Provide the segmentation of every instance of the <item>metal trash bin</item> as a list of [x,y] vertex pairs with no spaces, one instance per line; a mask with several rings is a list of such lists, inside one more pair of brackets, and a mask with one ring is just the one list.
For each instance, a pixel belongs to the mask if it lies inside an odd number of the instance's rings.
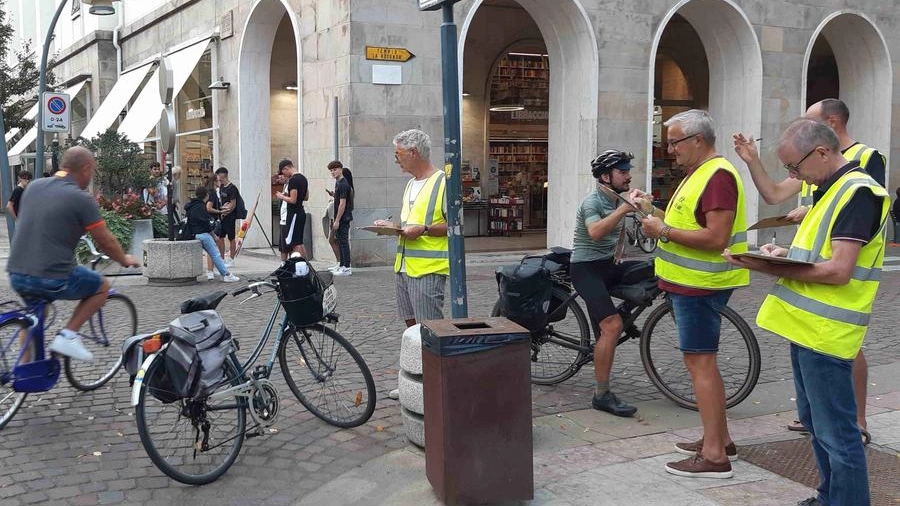
[[461,319],[424,321],[422,328],[422,346],[426,475],[437,496],[447,504],[480,504],[532,499],[534,494],[533,478],[532,423],[530,374],[530,334],[526,329],[504,318]]

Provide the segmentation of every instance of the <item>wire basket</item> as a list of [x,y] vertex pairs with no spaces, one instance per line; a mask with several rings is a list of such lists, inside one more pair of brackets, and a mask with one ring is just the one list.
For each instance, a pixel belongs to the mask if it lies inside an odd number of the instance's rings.
[[[331,273],[318,273],[303,259],[290,259],[277,270],[273,274],[278,287],[278,298],[287,315],[290,322],[297,326],[306,326],[313,325],[321,321],[336,308],[337,298],[337,293],[332,280]],[[295,264],[301,261],[307,263],[307,273],[299,276],[295,275]]]

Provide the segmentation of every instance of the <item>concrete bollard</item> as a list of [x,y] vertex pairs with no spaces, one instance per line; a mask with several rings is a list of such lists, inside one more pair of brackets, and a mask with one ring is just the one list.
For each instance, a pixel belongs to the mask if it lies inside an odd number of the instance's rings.
[[197,277],[204,273],[204,269],[201,244],[199,240],[177,241],[169,241],[165,239],[152,239],[143,241],[143,275],[148,278],[148,284],[155,285],[172,286],[191,285],[197,283]]
[[400,369],[398,376],[399,399],[401,406],[401,412],[407,437],[413,444],[424,448],[424,414],[421,342],[421,325],[417,324],[405,330],[402,337],[400,359]]

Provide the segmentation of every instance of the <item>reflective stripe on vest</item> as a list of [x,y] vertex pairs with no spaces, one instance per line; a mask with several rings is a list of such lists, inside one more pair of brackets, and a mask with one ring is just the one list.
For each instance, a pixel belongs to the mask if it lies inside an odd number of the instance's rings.
[[[655,263],[656,276],[669,282],[684,286],[706,289],[725,289],[749,285],[749,271],[727,263],[721,255],[721,251],[710,251],[694,249],[670,241],[666,243],[660,242]],[[747,252],[746,225],[743,183],[736,169],[725,158],[717,157],[704,163],[682,182],[676,190],[666,209],[665,224],[677,229],[688,230],[698,230],[702,228],[696,220],[694,212],[709,181],[718,170],[725,170],[735,178],[738,192],[737,207],[732,227],[729,248],[734,253]]]
[[[870,159],[875,150],[861,143],[856,143],[842,153],[843,157],[848,161],[860,161],[859,166],[865,170]],[[813,192],[816,190],[817,186],[802,182],[800,198],[800,205],[808,206],[812,206],[814,202]]]
[[820,262],[829,260],[832,256],[831,243],[831,232],[838,216],[857,190],[865,187],[882,199],[880,230],[871,241],[862,247],[851,278],[847,284],[839,286],[821,283],[809,283],[782,278],[766,298],[757,317],[757,325],[780,335],[797,344],[827,355],[849,360],[856,356],[863,340],[879,282],[884,253],[884,228],[890,202],[887,192],[868,175],[859,171],[850,171],[836,181],[809,212],[801,224],[790,248],[788,256],[800,260]]
[[[400,272],[401,267],[405,267],[407,275],[414,278],[429,274],[440,274],[449,275],[448,236],[436,237],[423,235],[412,241],[399,237],[394,268],[395,272]],[[445,173],[439,170],[430,176],[416,197],[413,206],[409,205],[409,194],[413,180],[408,182],[403,194],[403,205],[401,209],[401,227],[410,224],[422,224],[429,227],[434,224],[446,222],[443,212],[443,204],[445,193]]]

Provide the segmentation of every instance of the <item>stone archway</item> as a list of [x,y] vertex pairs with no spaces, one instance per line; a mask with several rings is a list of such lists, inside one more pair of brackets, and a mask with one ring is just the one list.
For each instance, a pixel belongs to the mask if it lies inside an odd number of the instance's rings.
[[[719,153],[728,159],[741,172],[746,193],[748,223],[754,222],[758,215],[759,200],[746,167],[730,147],[730,135],[735,132],[747,132],[758,136],[761,128],[762,108],[759,98],[762,94],[762,60],[760,46],[753,27],[741,9],[729,0],[682,0],[665,15],[656,32],[650,57],[649,88],[652,98],[655,75],[655,65],[657,50],[666,26],[676,13],[689,22],[702,42],[708,63],[709,73],[708,110],[717,123],[717,145]],[[647,125],[648,152],[652,151],[652,124]],[[646,185],[650,188],[652,169],[648,167]],[[649,104],[648,117],[652,117],[653,106],[652,99]]]
[[[860,12],[838,11],[828,16],[817,28],[810,41],[804,56],[802,79],[802,104],[806,103],[809,63],[812,51],[817,39],[822,36],[831,48],[837,65],[840,87],[839,98],[848,106],[850,113],[849,131],[854,138],[887,154],[890,148],[891,108],[886,106],[892,102],[893,74],[890,56],[883,36],[874,24]],[[890,173],[886,177],[886,185],[890,189]]]
[[[240,47],[238,89],[239,154],[240,172],[236,182],[249,208],[258,192],[260,196],[257,215],[267,235],[272,227],[270,184],[271,169],[270,162],[272,157],[270,120],[271,60],[276,33],[281,22],[285,16],[289,17],[296,47],[296,61],[300,61],[300,45],[299,20],[286,0],[257,0],[253,7],[244,27]],[[303,131],[301,96],[297,96],[297,156],[302,155]],[[262,233],[247,235],[246,247],[263,247],[267,245]],[[301,83],[302,66],[298,65],[296,79],[297,86]]]
[[[580,195],[590,177],[589,164],[597,148],[599,58],[596,38],[587,13],[579,0],[560,0],[556,2],[541,0],[515,0],[531,16],[541,32],[551,62],[548,146],[548,195],[547,218],[547,241],[548,245],[571,244],[574,225],[574,214],[571,209],[571,195]],[[476,12],[485,0],[475,0],[464,5],[465,18],[460,34],[459,55],[459,72],[462,80],[464,68],[464,54],[468,31]]]

